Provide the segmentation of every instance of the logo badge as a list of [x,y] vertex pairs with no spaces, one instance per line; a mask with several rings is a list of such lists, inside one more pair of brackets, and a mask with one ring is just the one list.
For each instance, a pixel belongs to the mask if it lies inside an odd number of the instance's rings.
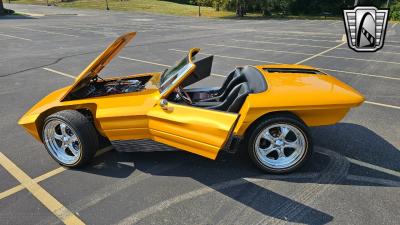
[[353,9],[349,10],[344,10],[343,14],[344,16],[345,26],[348,44],[350,48],[358,52],[373,52],[378,50],[383,47],[389,11],[388,9],[379,10],[374,7],[358,6]]

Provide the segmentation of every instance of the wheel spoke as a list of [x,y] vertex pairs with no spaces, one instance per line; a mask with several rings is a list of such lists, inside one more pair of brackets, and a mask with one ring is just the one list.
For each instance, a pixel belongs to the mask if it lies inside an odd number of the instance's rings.
[[282,149],[277,151],[278,153],[278,159],[285,158],[286,158],[285,153],[284,155],[284,150]]
[[[304,159],[303,155],[307,153],[306,150],[306,138],[301,130],[295,126],[285,122],[279,123],[274,123],[264,127],[264,130],[260,132],[254,144],[255,144],[256,155],[258,160],[257,163],[259,162],[268,167],[275,169],[284,169],[289,168]],[[266,142],[270,141],[269,146]]]
[[65,154],[65,151],[68,146],[63,142],[60,147],[60,148]]
[[293,142],[285,142],[285,147],[288,148],[292,148],[296,149],[300,146],[299,145],[297,140]]
[[68,123],[57,119],[52,119],[54,120],[49,121],[44,128],[44,135],[45,143],[48,148],[50,153],[60,162],[67,165],[70,165],[76,162],[79,158],[81,154],[81,145],[79,136],[75,132]]
[[274,147],[273,148],[271,144],[269,147],[264,149],[265,148],[260,148],[260,150],[265,154],[263,155],[267,155],[276,150]]
[[286,127],[280,127],[281,132],[280,137],[280,138],[285,140],[285,139],[287,135],[290,131],[290,129]]
[[72,143],[76,141],[78,141],[78,139],[76,135],[74,134],[70,136],[70,139]]
[[264,134],[263,133],[263,138],[264,138],[269,141],[271,142],[275,139],[270,133],[268,128]]
[[60,126],[60,128],[62,135],[67,135],[66,129],[66,125],[63,123],[61,123]]
[[55,132],[54,133],[54,138],[58,140],[62,141],[62,135],[58,134]]
[[68,146],[68,148],[74,156],[75,156],[79,155],[79,151],[75,149],[75,146],[74,148],[73,143],[70,143]]

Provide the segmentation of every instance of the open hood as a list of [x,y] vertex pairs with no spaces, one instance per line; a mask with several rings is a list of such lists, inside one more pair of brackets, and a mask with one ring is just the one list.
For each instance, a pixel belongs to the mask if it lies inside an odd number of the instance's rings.
[[136,32],[131,32],[123,35],[118,38],[111,44],[90,64],[81,72],[79,76],[76,77],[75,81],[70,88],[61,99],[63,100],[69,93],[75,91],[80,88],[86,86],[90,80],[97,76],[104,67],[135,37]]

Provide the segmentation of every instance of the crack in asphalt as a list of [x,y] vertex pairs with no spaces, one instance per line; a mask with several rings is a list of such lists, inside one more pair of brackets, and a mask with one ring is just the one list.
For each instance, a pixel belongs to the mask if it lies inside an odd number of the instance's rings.
[[[7,77],[28,71],[57,64],[58,63],[64,59],[76,56],[98,53],[102,52],[104,50],[97,50],[93,51],[87,52],[77,54],[69,55],[57,58],[52,62],[51,63],[38,66],[32,67],[18,71],[2,75],[0,75],[0,78]],[[210,38],[222,36],[224,36],[227,34],[218,34],[216,35],[212,35],[198,36],[188,39],[187,37],[183,38],[179,38],[171,40],[165,41],[146,43],[141,44],[126,46],[125,49],[126,49],[151,45],[158,44],[164,44],[173,42],[184,41],[199,39],[206,38]]]
[[78,56],[95,53],[95,52],[99,52],[98,51],[94,51],[92,52],[88,52],[76,54],[70,55],[65,56],[57,58],[50,63],[38,66],[32,67],[22,70],[11,73],[6,74],[2,75],[0,75],[0,78],[5,77],[6,77],[14,75],[18,75],[17,74],[32,70],[57,64],[59,62],[64,59],[76,56]]

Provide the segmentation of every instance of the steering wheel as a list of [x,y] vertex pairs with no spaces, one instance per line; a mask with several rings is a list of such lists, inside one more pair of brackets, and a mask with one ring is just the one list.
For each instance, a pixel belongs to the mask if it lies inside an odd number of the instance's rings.
[[187,92],[183,90],[179,85],[176,89],[176,92],[182,100],[186,103],[191,105],[193,103],[192,100]]

